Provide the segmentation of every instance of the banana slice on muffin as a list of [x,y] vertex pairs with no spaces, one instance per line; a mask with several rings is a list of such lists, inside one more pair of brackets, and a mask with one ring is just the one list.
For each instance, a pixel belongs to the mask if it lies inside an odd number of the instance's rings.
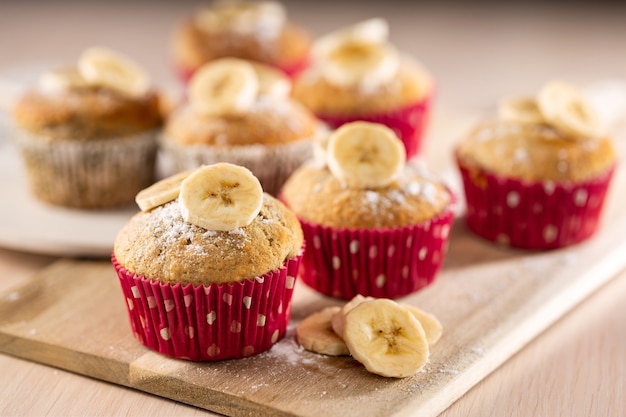
[[374,188],[386,186],[396,178],[404,166],[405,158],[405,151],[402,143],[391,129],[383,125],[366,122],[355,122],[344,125],[331,134],[329,138],[327,159],[328,167],[335,176],[347,185],[356,188]]

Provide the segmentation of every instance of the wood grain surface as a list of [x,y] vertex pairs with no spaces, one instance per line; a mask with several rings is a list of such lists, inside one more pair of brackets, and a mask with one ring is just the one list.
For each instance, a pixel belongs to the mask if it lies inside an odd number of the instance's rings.
[[[592,240],[574,247],[545,253],[532,253],[503,248],[479,240],[466,229],[461,218],[454,225],[447,261],[437,282],[428,289],[402,300],[437,314],[444,326],[444,335],[435,347],[425,369],[414,377],[397,380],[371,375],[352,358],[330,358],[307,352],[298,347],[293,338],[293,328],[303,317],[325,306],[341,302],[318,295],[301,283],[297,286],[290,329],[286,338],[268,352],[247,359],[212,363],[195,363],[169,359],[143,348],[131,335],[122,296],[112,266],[106,261],[61,260],[48,267],[24,285],[0,297],[0,351],[5,353],[147,392],[231,416],[259,415],[274,416],[333,416],[348,413],[361,416],[404,415],[436,416],[539,333],[591,293],[619,273],[625,267],[626,199],[615,192],[610,194],[602,229]],[[618,171],[613,191],[623,189],[625,173]]]
[[[435,114],[492,111],[495,102],[504,95],[531,92],[548,79],[558,76],[582,85],[626,74],[626,60],[621,52],[626,44],[623,6],[613,3],[493,3],[488,7],[473,3],[411,2],[311,2],[287,0],[290,15],[319,34],[357,20],[374,16],[388,17],[392,25],[392,38],[401,48],[419,57],[436,75],[439,88]],[[626,408],[626,320],[626,271],[622,273],[563,317],[441,413],[441,417],[494,416],[624,416]],[[0,8],[0,65],[2,69],[41,68],[42,64],[71,62],[85,46],[101,44],[122,50],[145,65],[163,86],[172,81],[166,46],[171,25],[203,1],[165,2],[103,2],[35,2],[4,2]],[[0,415],[15,416],[143,415],[148,416],[205,416],[214,414],[180,402],[145,394],[141,391],[7,355],[0,355]],[[462,273],[462,267],[479,275],[491,260],[511,266],[502,277],[510,277],[516,264],[532,265],[533,255],[494,248],[478,241],[478,251],[463,252],[466,231],[456,227],[451,252],[465,260],[457,264],[449,258],[437,286],[466,285],[465,299],[477,305],[490,303],[468,287],[475,275]],[[15,292],[35,279],[46,277],[50,270],[44,269],[58,258],[0,248],[0,301],[24,308]],[[430,299],[424,295],[411,300],[438,313],[454,308],[460,294],[454,299]],[[307,297],[306,287],[298,285],[298,297],[305,298],[294,320],[331,301]],[[436,167],[449,156],[434,134],[427,147],[429,164]],[[560,260],[568,269],[584,263],[576,251],[563,251]],[[623,207],[613,201],[603,224],[603,234]],[[30,333],[36,328],[24,326],[21,330],[32,343],[46,344]],[[105,333],[95,337],[108,347],[120,342]],[[123,309],[123,300],[114,301],[118,293],[110,294],[112,309]],[[447,367],[452,382],[467,376]],[[122,334],[129,329],[124,319],[113,325]],[[347,400],[355,416],[360,409],[354,397]],[[2,323],[3,344],[14,338]],[[10,102],[10,95],[0,96],[0,106]],[[106,323],[116,317],[111,311],[103,316]],[[623,179],[613,193],[624,192]],[[508,280],[499,280],[497,285],[508,286]],[[449,332],[442,341],[452,342]],[[99,278],[110,279],[108,271]],[[444,358],[436,350],[433,357]],[[9,329],[15,333],[18,322]],[[503,291],[494,289],[497,298]]]

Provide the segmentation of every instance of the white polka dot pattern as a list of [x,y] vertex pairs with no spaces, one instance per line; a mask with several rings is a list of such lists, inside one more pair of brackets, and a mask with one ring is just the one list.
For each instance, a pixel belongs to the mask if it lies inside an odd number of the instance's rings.
[[207,323],[210,325],[212,325],[215,321],[217,317],[217,315],[215,311],[210,311],[206,316]]
[[230,330],[232,333],[240,333],[241,331],[241,323],[235,320],[231,321]]
[[396,298],[416,291],[431,283],[440,269],[447,246],[454,214],[452,206],[430,221],[417,225],[392,229],[356,229],[352,230],[346,229],[339,230],[309,223],[300,218],[306,242],[319,242],[319,249],[314,243],[304,254],[301,270],[301,279],[309,286],[326,295],[349,300],[357,294],[378,297]]
[[254,346],[245,346],[242,351],[242,356],[244,357],[248,357],[254,354],[255,350]]
[[[530,182],[500,178],[484,172],[477,173],[460,166],[467,205],[466,221],[470,229],[483,238],[510,246],[533,249],[549,249],[562,247],[577,243],[591,236],[597,228],[603,204],[613,171],[613,169],[589,181],[578,183],[559,183],[554,181]],[[481,178],[478,183],[475,178]]]
[[167,356],[189,359],[195,361],[241,358],[266,351],[285,335],[291,311],[291,300],[301,257],[286,262],[285,267],[257,278],[226,284],[213,284],[208,286],[172,285],[134,275],[118,265],[113,255],[112,260],[121,284],[128,311],[133,334],[142,344]]

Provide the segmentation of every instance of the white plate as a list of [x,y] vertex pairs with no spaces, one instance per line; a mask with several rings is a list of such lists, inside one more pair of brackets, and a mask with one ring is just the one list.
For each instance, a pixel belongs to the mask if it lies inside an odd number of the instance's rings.
[[[9,120],[10,107],[27,86],[34,84],[41,73],[46,69],[61,66],[60,62],[34,62],[14,67],[0,69],[0,247],[52,255],[71,256],[110,257],[114,240],[118,232],[123,226],[139,209],[135,204],[117,210],[81,210],[52,206],[36,200],[30,193],[19,154],[10,137]],[[180,96],[178,83],[162,86],[162,91],[174,99]],[[170,166],[160,155],[157,160],[157,176],[164,172],[168,172]]]
[[91,211],[70,209],[48,205],[37,200],[30,194],[26,178],[18,152],[11,140],[8,125],[8,111],[11,104],[24,87],[34,81],[43,68],[50,67],[50,63],[36,64],[1,70],[0,76],[0,146],[0,246],[7,248],[51,255],[74,256],[107,257],[111,255],[114,240],[118,232],[134,213],[138,211],[137,206],[131,205],[124,209]]
[[7,248],[52,255],[109,257],[112,251],[114,239],[121,228],[138,209],[134,204],[122,209],[93,211],[70,209],[48,205],[38,201],[30,194],[19,155],[13,144],[9,139],[6,125],[0,120],[0,245]]

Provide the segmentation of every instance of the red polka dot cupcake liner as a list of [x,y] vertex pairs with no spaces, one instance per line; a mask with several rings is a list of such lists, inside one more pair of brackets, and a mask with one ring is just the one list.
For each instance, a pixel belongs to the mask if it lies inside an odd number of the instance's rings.
[[480,169],[464,167],[457,159],[463,182],[467,207],[466,221],[469,229],[485,239],[520,248],[541,250],[559,248],[578,243],[592,236],[598,227],[606,195],[614,168],[595,178],[582,182],[563,182],[545,181],[529,182],[498,176]]
[[287,261],[280,269],[255,278],[233,283],[198,286],[165,283],[135,275],[121,266],[113,254],[112,261],[120,282],[125,299],[131,327],[135,338],[145,346],[166,356],[194,361],[213,361],[246,357],[266,351],[284,337],[291,312],[291,300],[302,255]]
[[317,291],[328,296],[349,300],[358,294],[380,298],[396,298],[413,293],[431,284],[435,279],[442,265],[447,250],[450,233],[454,217],[453,208],[449,207],[433,219],[411,226],[389,229],[338,229],[314,224],[301,220],[307,248],[303,258],[300,270],[300,277],[305,284]]
[[[308,56],[300,60],[289,64],[279,65],[270,65],[280,70],[291,79],[295,78],[296,76],[310,65],[310,59]],[[174,70],[179,80],[180,80],[185,84],[187,84],[197,69],[185,66],[179,63],[174,63]]]
[[318,118],[328,124],[331,128],[335,129],[346,123],[357,121],[364,121],[382,124],[392,129],[402,141],[405,147],[407,160],[415,156],[420,154],[423,148],[423,140],[429,120],[432,99],[431,95],[418,102],[396,110],[387,112],[376,113],[360,116],[336,116],[317,114]]

